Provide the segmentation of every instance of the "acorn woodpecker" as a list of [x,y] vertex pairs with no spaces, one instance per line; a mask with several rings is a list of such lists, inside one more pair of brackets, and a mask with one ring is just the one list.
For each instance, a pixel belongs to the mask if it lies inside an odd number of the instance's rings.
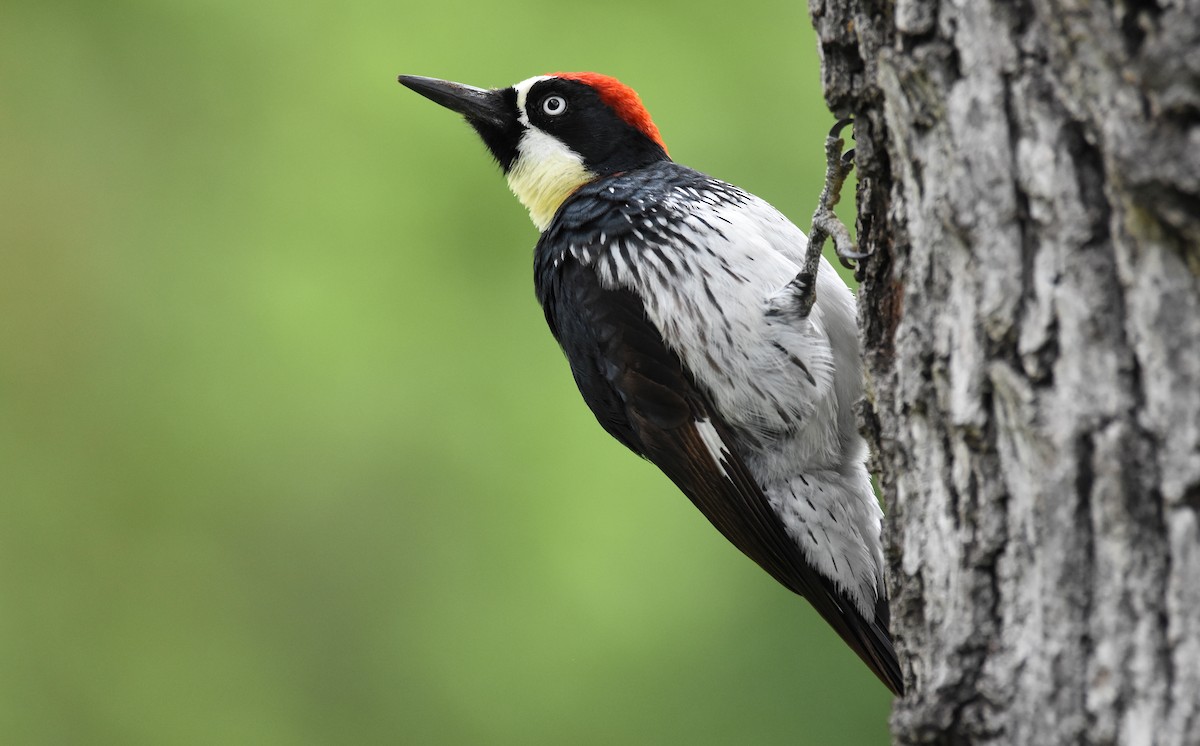
[[554,73],[491,90],[425,77],[401,75],[400,83],[464,117],[485,143],[540,232],[534,258],[536,294],[585,401],[607,433],[663,471],[728,540],[787,588],[805,597],[893,693],[903,693],[903,679],[890,637],[881,540],[881,512],[865,465],[866,449],[852,409],[863,393],[854,300],[848,288],[797,227],[762,198],[674,162],[636,92],[613,78],[595,73]]

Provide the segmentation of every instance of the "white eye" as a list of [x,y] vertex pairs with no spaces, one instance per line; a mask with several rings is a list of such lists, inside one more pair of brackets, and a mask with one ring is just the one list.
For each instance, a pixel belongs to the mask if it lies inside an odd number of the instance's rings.
[[565,112],[567,105],[566,99],[558,95],[552,95],[545,98],[542,102],[542,109],[545,114],[552,116],[560,115]]

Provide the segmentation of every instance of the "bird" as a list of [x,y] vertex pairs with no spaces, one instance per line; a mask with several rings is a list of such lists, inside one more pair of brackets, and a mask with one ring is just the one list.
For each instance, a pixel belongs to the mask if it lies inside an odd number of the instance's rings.
[[[528,78],[511,86],[489,89],[428,77],[401,74],[399,83],[463,117],[483,141],[540,234],[534,250],[534,286],[549,328],[563,351],[580,394],[602,428],[625,447],[656,465],[730,542],[786,588],[804,597],[894,694],[904,693],[904,681],[891,636],[881,534],[883,513],[872,487],[854,407],[864,393],[854,295],[818,251],[810,257],[807,235],[767,201],[737,187],[675,162],[637,92],[615,78],[595,72],[558,72]],[[807,258],[817,272],[803,273]]]

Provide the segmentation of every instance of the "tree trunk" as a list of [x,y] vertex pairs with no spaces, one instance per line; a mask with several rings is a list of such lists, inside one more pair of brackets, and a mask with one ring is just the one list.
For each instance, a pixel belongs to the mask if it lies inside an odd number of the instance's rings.
[[812,0],[828,103],[837,114],[856,116],[859,247],[874,254],[861,264],[860,321],[865,342],[868,399],[862,413],[886,500],[894,633],[910,690],[895,706],[892,724],[897,743],[1094,744],[1200,744],[1200,186],[1200,0],[957,0]]

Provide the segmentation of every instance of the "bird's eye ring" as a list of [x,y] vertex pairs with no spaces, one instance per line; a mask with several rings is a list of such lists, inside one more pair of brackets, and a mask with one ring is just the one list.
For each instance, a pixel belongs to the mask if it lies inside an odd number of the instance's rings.
[[567,108],[567,103],[564,97],[557,95],[551,95],[543,99],[541,107],[544,113],[551,116],[557,116],[563,114]]

